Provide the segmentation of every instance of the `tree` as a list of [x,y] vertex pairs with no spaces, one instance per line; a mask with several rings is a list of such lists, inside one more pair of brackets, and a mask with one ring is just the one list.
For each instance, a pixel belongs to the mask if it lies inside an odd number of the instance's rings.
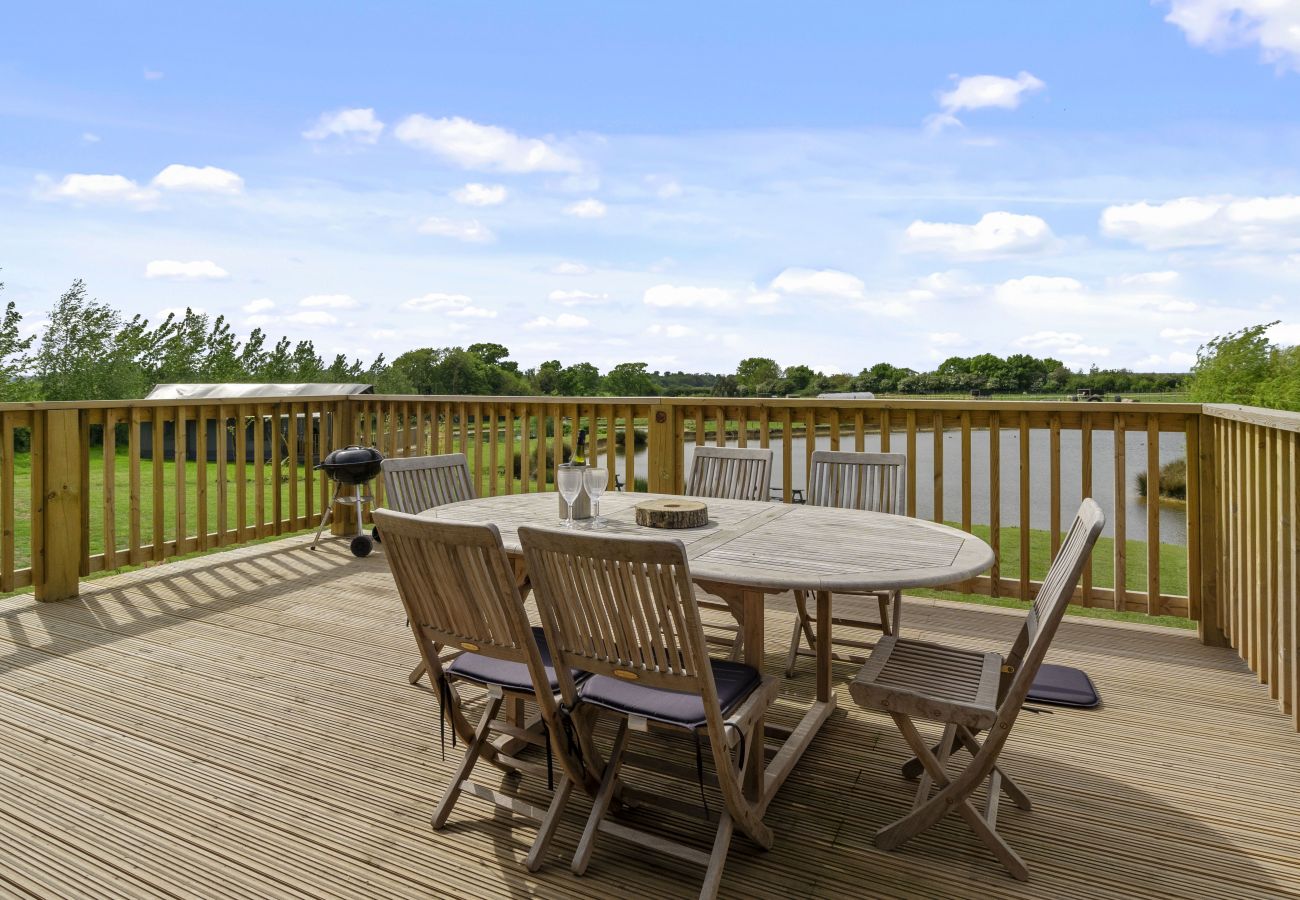
[[625,397],[653,396],[657,394],[654,382],[646,370],[647,364],[643,362],[630,362],[615,365],[605,377],[604,391],[607,395]]
[[140,361],[150,354],[148,323],[138,315],[125,323],[120,313],[107,305],[88,298],[85,283],[78,278],[60,298],[52,310],[35,359],[35,369],[42,397],[48,400],[124,399],[143,396],[147,387],[146,376]]
[[761,357],[750,357],[743,360],[738,364],[735,379],[738,384],[748,390],[751,395],[756,395],[760,393],[770,393],[772,384],[783,375],[781,368],[773,359]]
[[915,374],[912,370],[898,367],[882,362],[862,371],[858,378],[858,386],[860,390],[882,393],[888,393],[897,392],[899,383],[905,377]]
[[558,380],[559,386],[559,393],[565,396],[595,396],[600,392],[602,378],[597,367],[590,363],[584,362],[565,367],[559,374]]
[[559,360],[549,360],[542,363],[538,368],[536,374],[536,382],[538,393],[545,395],[557,395],[560,391],[560,380],[563,367]]
[[817,373],[806,365],[795,365],[785,369],[783,377],[786,383],[786,389],[788,393],[799,393],[807,390],[817,377]]
[[1253,402],[1259,387],[1270,375],[1275,346],[1268,341],[1265,334],[1276,321],[1246,328],[1216,337],[1198,349],[1198,359],[1192,370],[1192,377],[1189,387],[1192,401],[1199,402],[1249,404]]
[[[9,401],[28,399],[33,387],[27,377],[31,361],[29,353],[35,337],[22,337],[20,329],[22,317],[12,300],[6,306],[3,316],[0,320],[0,400]],[[5,287],[0,281],[0,292]]]
[[503,345],[495,343],[475,343],[466,348],[468,352],[482,359],[486,364],[499,367],[518,374],[518,364],[509,360],[509,350]]

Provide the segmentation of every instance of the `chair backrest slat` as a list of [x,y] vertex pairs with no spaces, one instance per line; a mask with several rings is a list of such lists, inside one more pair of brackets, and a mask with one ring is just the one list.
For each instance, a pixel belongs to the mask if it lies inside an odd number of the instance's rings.
[[527,663],[527,623],[511,566],[495,526],[446,522],[378,508],[373,515],[382,534],[384,551],[407,614],[413,625],[430,640],[500,658]]
[[905,492],[907,457],[903,454],[817,450],[813,453],[806,501],[810,505],[890,513],[900,515],[905,513]]
[[402,512],[415,514],[445,504],[476,498],[465,454],[459,453],[441,455],[384,459],[381,464],[388,507]]
[[692,465],[685,492],[689,496],[747,500],[768,500],[773,453],[771,449],[700,446],[695,448]]
[[653,539],[579,534],[525,526],[519,532],[538,605],[557,670],[567,666],[599,674],[637,680],[649,686],[716,695],[684,546],[677,539]]

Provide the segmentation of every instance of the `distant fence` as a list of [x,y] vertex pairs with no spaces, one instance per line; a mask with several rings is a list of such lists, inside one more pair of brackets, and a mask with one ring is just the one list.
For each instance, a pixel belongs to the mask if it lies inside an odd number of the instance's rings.
[[[553,490],[554,468],[575,448],[579,427],[592,435],[592,453],[627,490],[681,491],[688,442],[774,447],[778,452],[781,498],[790,502],[799,488],[794,453],[811,458],[816,436],[832,449],[876,447],[908,454],[907,505],[911,515],[923,504],[929,517],[984,535],[999,554],[991,573],[953,588],[1030,599],[1072,516],[1064,497],[1092,495],[1095,479],[1112,478],[1115,494],[1106,511],[1114,536],[1094,554],[1074,600],[1085,605],[1193,618],[1206,642],[1230,641],[1290,711],[1296,706],[1297,587],[1296,464],[1300,416],[1214,405],[973,400],[818,400],[794,399],[457,397],[364,395],[259,399],[255,402],[126,401],[0,405],[0,592],[32,586],[41,600],[75,596],[81,576],[305,529],[318,522],[333,486],[312,467],[331,450],[352,443],[372,444],[391,457],[463,451],[480,495]],[[1133,522],[1126,504],[1135,473],[1127,449],[1130,441],[1145,442],[1145,471],[1159,471],[1162,442],[1181,441],[1187,449],[1186,546],[1162,542],[1159,505],[1148,501],[1143,518]],[[1014,483],[1020,528],[1003,525],[1006,478]],[[1062,436],[1074,433],[1080,456],[1062,465]],[[1047,528],[1031,530],[1031,504],[1047,503]],[[973,522],[973,499],[987,496],[988,524]],[[1032,442],[1049,447],[1045,474],[1028,452]],[[987,450],[976,463],[972,435],[984,431]],[[30,433],[30,451],[19,452],[18,433]],[[1107,434],[1105,458],[1093,446],[1101,433]],[[644,444],[643,470],[637,468],[636,449]],[[947,435],[960,449],[941,452]]]

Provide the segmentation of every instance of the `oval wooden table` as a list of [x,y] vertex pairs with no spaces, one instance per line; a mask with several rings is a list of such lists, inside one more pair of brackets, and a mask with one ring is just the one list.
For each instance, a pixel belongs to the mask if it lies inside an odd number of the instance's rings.
[[[992,549],[979,538],[944,525],[896,515],[801,505],[707,498],[709,521],[705,527],[663,531],[635,525],[635,504],[668,495],[633,493],[604,494],[600,502],[605,534],[651,536],[680,539],[687,548],[693,579],[702,589],[725,600],[743,629],[745,662],[763,671],[765,596],[798,588],[816,594],[817,635],[831,635],[831,593],[904,589],[957,583],[989,569],[995,560]],[[766,729],[769,737],[785,736],[785,742],[765,767],[763,741],[751,742],[745,788],[766,807],[836,705],[831,686],[831,640],[816,641],[816,700],[793,730]],[[522,553],[517,531],[519,525],[560,526],[557,493],[496,496],[445,505],[426,511],[423,516],[461,522],[495,523],[507,551],[514,556]]]

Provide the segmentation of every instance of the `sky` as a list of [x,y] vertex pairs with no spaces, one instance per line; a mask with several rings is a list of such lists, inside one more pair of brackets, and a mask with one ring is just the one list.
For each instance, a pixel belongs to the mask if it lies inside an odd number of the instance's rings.
[[1184,372],[1210,336],[1274,319],[1273,340],[1300,342],[1300,0],[1095,0],[1089,3],[849,2],[299,2],[160,5],[103,1],[10,5],[0,57],[0,277],[33,332],[75,277],[100,300],[153,321],[187,307],[228,318],[241,333],[256,327],[367,361],[418,347],[501,342],[521,364],[645,361],[652,370],[729,372],[748,355],[850,374],[881,361],[927,370],[951,355],[1030,353],[1082,367]]

